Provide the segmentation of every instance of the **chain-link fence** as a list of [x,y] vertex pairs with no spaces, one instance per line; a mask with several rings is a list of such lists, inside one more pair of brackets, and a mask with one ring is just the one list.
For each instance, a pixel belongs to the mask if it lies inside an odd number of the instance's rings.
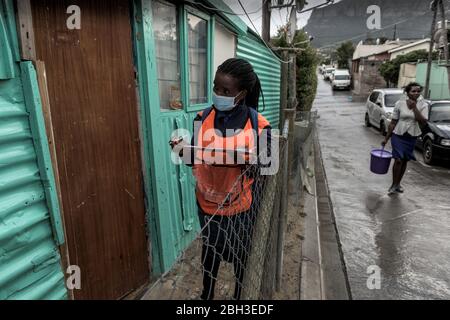
[[[296,194],[296,199],[300,199],[300,192],[307,183],[309,175],[309,164],[316,113],[299,112],[295,119],[295,129],[289,138],[289,120],[286,121],[281,135],[272,137],[272,143],[276,144],[274,156],[278,159],[278,169],[275,174],[267,175],[261,174],[262,167],[256,164],[247,166],[238,177],[213,214],[208,214],[199,207],[199,218],[201,230],[193,244],[183,254],[173,269],[161,278],[143,299],[240,299],[245,300],[272,299],[275,291],[280,289],[283,261],[283,246],[285,235],[289,192]],[[218,194],[211,194],[211,198],[217,198]],[[292,157],[288,156],[292,150]],[[291,173],[287,171],[291,166]]]
[[290,185],[289,190],[296,195],[296,203],[299,202],[304,191],[313,194],[312,185],[312,180],[314,177],[314,173],[313,148],[316,131],[316,120],[318,116],[317,111],[297,111],[296,113],[295,122],[292,139],[295,146],[292,151],[292,164],[290,174]]

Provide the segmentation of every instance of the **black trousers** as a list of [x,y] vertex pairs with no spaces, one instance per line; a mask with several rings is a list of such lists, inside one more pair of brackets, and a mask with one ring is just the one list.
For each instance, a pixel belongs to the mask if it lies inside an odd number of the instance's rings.
[[233,264],[236,282],[233,298],[238,301],[241,295],[243,278],[249,254],[251,243],[253,229],[255,221],[255,210],[246,211],[230,217],[224,216],[213,216],[205,214],[200,208],[198,213],[202,232],[202,247],[203,289],[201,299],[206,300],[212,300],[214,297],[215,286],[219,268],[222,260]]

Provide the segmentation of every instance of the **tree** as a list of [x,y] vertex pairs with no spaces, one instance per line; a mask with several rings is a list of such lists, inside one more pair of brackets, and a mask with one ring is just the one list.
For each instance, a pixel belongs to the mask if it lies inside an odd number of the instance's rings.
[[[317,86],[318,82],[316,69],[320,60],[315,48],[314,49],[310,44],[308,35],[302,30],[297,30],[294,38],[293,43],[300,43],[294,47],[303,49],[296,55],[297,93],[297,98],[299,105],[297,110],[310,111],[316,95]],[[286,26],[279,28],[279,29],[276,37],[271,40],[271,45],[278,47],[289,47],[286,34]]]
[[348,69],[349,67],[349,60],[351,60],[355,49],[352,42],[348,41],[344,43],[341,46],[336,49],[337,60],[338,64],[338,68]]
[[[404,55],[401,55],[390,61],[387,61],[382,64],[379,69],[380,73],[386,81],[388,88],[391,84],[396,86],[398,82],[401,64],[411,62],[425,61],[428,57],[428,52],[425,50],[418,50],[410,52]],[[433,59],[437,59],[437,51],[433,55]]]

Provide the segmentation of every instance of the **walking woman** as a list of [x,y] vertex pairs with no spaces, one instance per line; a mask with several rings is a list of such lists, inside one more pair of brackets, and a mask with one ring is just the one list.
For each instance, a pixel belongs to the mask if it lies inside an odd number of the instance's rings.
[[396,103],[392,116],[392,120],[385,139],[382,143],[383,148],[392,136],[391,142],[393,151],[393,157],[395,160],[393,167],[393,182],[387,194],[403,193],[404,189],[401,185],[401,181],[406,171],[407,163],[411,160],[416,160],[414,154],[414,150],[417,138],[422,133],[421,126],[426,125],[428,116],[428,105],[421,95],[422,89],[421,85],[415,82],[411,82],[405,88],[405,96]]
[[[251,150],[259,150],[259,141],[270,141],[270,124],[257,110],[261,89],[261,85],[258,77],[250,63],[243,59],[231,58],[219,66],[215,77],[213,91],[213,105],[199,113],[194,120],[194,137],[190,143],[197,148],[190,148],[185,142],[179,155],[183,156],[190,152],[191,163],[196,181],[196,195],[203,242],[202,250],[203,288],[201,299],[208,300],[213,299],[220,262],[224,260],[233,264],[236,282],[233,299],[240,299],[243,279],[251,243],[252,236],[260,194],[255,194],[256,183],[254,172],[247,171],[248,159],[240,162],[236,161],[239,155],[234,154],[233,161],[222,161],[221,156],[216,152],[199,151],[206,147],[220,150],[233,148],[234,151]],[[184,142],[172,141],[172,147]]]

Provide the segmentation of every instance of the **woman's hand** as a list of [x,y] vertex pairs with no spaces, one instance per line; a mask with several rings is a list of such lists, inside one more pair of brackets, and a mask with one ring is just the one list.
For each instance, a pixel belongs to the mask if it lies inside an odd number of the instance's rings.
[[189,145],[190,144],[185,141],[184,141],[182,137],[178,137],[180,138],[173,138],[169,143],[173,151],[181,157],[183,156],[183,149],[184,147]]
[[417,108],[417,102],[411,99],[408,99],[406,102],[409,109],[411,110],[415,108]]
[[388,140],[390,139],[386,138],[381,142],[382,147],[384,148],[388,142]]

